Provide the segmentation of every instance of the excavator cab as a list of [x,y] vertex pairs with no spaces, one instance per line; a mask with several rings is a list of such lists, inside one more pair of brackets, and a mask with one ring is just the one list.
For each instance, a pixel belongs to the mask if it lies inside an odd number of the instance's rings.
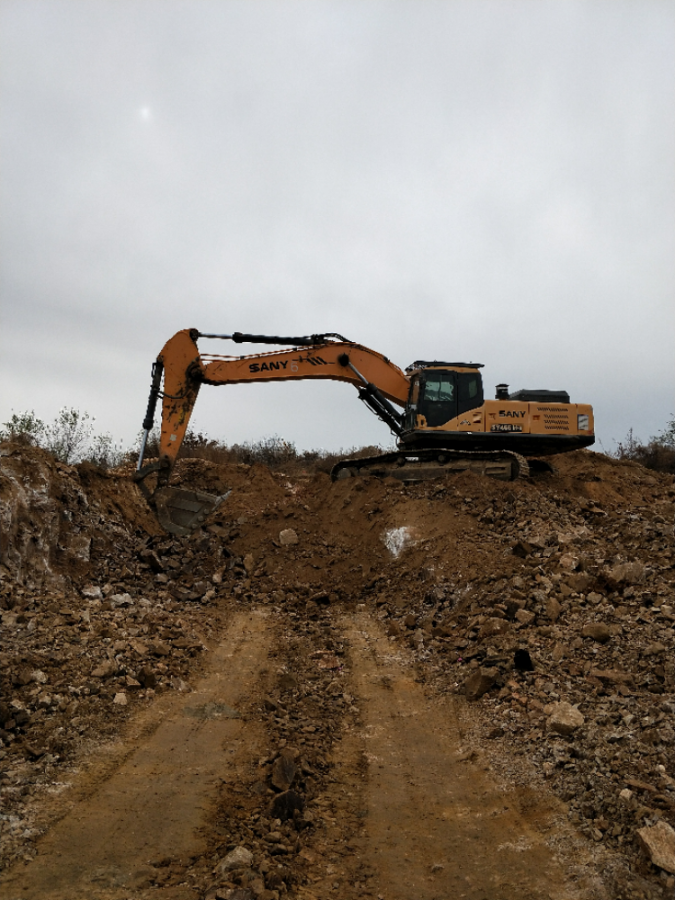
[[[410,367],[413,371],[405,414],[404,431],[413,430],[417,427],[438,427],[470,410],[480,407],[483,403],[483,388],[479,365],[451,363],[430,363],[418,361]],[[424,422],[420,421],[419,417],[424,417]]]

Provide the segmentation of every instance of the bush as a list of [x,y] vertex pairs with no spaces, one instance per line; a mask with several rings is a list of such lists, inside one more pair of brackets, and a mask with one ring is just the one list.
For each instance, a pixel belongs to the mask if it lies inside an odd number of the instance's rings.
[[15,440],[44,449],[61,462],[71,464],[87,461],[104,468],[110,468],[121,464],[125,458],[125,452],[109,434],[95,435],[94,430],[94,418],[73,408],[64,407],[59,412],[53,422],[48,425],[38,418],[33,411],[13,414],[0,430],[0,440]]
[[35,415],[34,411],[17,414],[13,413],[9,421],[5,423],[0,431],[0,440],[11,440],[23,442],[35,446],[42,446],[45,432],[45,423]]
[[275,471],[281,470],[290,474],[306,472],[329,472],[338,461],[347,457],[360,458],[379,454],[384,451],[378,445],[331,452],[323,450],[297,451],[294,444],[278,436],[267,437],[255,442],[248,442],[228,446],[199,433],[188,431],[179,451],[179,458],[198,458],[216,463],[245,464],[250,465],[259,464],[264,465]]
[[[110,434],[94,434],[95,419],[85,412],[63,407],[51,424],[47,425],[35,415],[34,411],[15,414],[0,428],[0,440],[17,440],[46,450],[60,461],[69,464],[87,461],[103,468],[111,468],[126,463],[137,463],[142,434],[138,435],[134,448],[124,450],[121,444],[116,444]],[[294,444],[276,435],[256,441],[228,446],[201,433],[188,430],[178,453],[178,458],[196,458],[219,464],[258,464],[290,474],[328,472],[340,459],[373,456],[383,452],[383,447],[371,446],[331,452],[322,449],[298,452]],[[154,426],[148,437],[144,454],[144,463],[157,458],[160,451],[160,430]]]
[[646,444],[635,437],[631,428],[623,442],[618,442],[616,450],[610,455],[619,460],[629,460],[640,464],[655,471],[675,474],[675,417],[673,417],[666,428],[658,435],[650,439]]
[[45,428],[44,446],[55,458],[64,463],[68,464],[81,461],[85,457],[85,453],[91,442],[93,435],[93,424],[90,424],[90,417],[88,413],[82,413],[72,408],[68,409],[64,407],[59,412],[53,423]]

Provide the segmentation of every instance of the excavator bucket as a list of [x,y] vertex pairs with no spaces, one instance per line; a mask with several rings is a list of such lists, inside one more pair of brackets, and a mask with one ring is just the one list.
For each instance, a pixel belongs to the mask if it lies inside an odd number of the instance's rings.
[[170,487],[162,487],[157,490],[153,497],[158,519],[161,525],[167,532],[180,536],[186,536],[203,524],[208,515],[213,512],[230,494],[231,490],[223,495],[217,496],[202,492]]

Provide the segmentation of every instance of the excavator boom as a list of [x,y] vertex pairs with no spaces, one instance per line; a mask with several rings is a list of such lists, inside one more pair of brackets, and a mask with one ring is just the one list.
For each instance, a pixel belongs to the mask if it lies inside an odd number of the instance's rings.
[[[228,335],[203,334],[194,329],[186,329],[177,333],[165,344],[154,365],[149,403],[143,424],[144,434],[135,478],[156,509],[160,523],[172,533],[185,534],[195,527],[224,499],[168,488],[168,480],[188,428],[201,385],[220,385],[256,382],[320,379],[352,383],[357,389],[360,397],[397,435],[402,429],[403,417],[393,404],[403,407],[407,400],[409,384],[406,374],[383,355],[336,334],[320,334],[302,337],[281,337],[235,333]],[[242,343],[292,345],[288,349],[238,356],[200,353],[196,341],[202,337]],[[157,401],[162,398],[162,411],[159,460],[143,467],[143,457],[148,435],[153,425]],[[154,492],[147,491],[144,480],[154,472],[159,476]]]

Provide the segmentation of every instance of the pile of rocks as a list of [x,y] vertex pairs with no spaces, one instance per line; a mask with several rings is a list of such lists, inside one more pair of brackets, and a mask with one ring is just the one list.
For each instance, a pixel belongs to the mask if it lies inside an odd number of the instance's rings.
[[[320,796],[329,776],[327,757],[335,735],[356,712],[334,677],[342,652],[326,611],[365,602],[378,612],[394,642],[407,641],[415,652],[420,678],[434,688],[467,697],[466,728],[510,779],[546,781],[568,805],[569,817],[595,844],[623,849],[635,870],[653,874],[644,851],[658,827],[663,861],[663,827],[675,825],[675,665],[668,655],[675,635],[674,479],[584,451],[560,458],[557,473],[509,485],[465,473],[440,483],[405,486],[390,479],[331,483],[327,476],[291,479],[258,466],[217,466],[191,459],[178,466],[175,483],[216,493],[233,486],[233,495],[199,531],[185,540],[165,536],[127,473],[101,473],[90,466],[66,467],[31,448],[3,445],[0,474],[0,598],[5,650],[0,665],[0,758],[6,766],[2,789],[7,806],[8,857],[31,832],[30,800],[60,780],[59,770],[100,738],[117,731],[130,710],[164,690],[188,690],[205,650],[222,629],[233,604],[263,604],[289,618],[298,636],[295,688],[273,684],[255,712],[264,723],[271,745],[247,788],[251,806],[230,816],[223,800],[220,844],[215,838],[209,862],[157,864],[153,884],[189,877],[206,892],[249,891],[257,896],[302,882],[306,832],[320,849]],[[242,847],[253,855],[250,865],[227,867],[227,855]],[[288,799],[290,815],[272,806],[276,798],[293,793]],[[668,886],[670,869],[658,863]]]
[[[405,564],[372,585],[373,598],[394,639],[403,636],[416,651],[421,673],[441,690],[454,690],[479,703],[471,709],[469,726],[476,742],[494,741],[493,763],[517,780],[544,778],[568,804],[570,820],[593,840],[628,849],[637,866],[642,858],[639,836],[660,823],[675,824],[675,668],[670,652],[675,634],[675,559],[673,529],[675,492],[672,479],[627,467],[622,476],[630,488],[636,477],[657,488],[657,497],[626,504],[615,498],[603,503],[564,493],[533,492],[486,497],[483,490],[449,498],[458,508],[468,508],[494,549],[488,570],[472,571],[468,580],[438,574],[443,554],[430,547],[429,563],[417,571],[416,599],[409,597],[415,574]],[[666,885],[674,887],[675,851],[668,866],[662,866]],[[419,489],[420,497],[434,496],[433,491]]]

